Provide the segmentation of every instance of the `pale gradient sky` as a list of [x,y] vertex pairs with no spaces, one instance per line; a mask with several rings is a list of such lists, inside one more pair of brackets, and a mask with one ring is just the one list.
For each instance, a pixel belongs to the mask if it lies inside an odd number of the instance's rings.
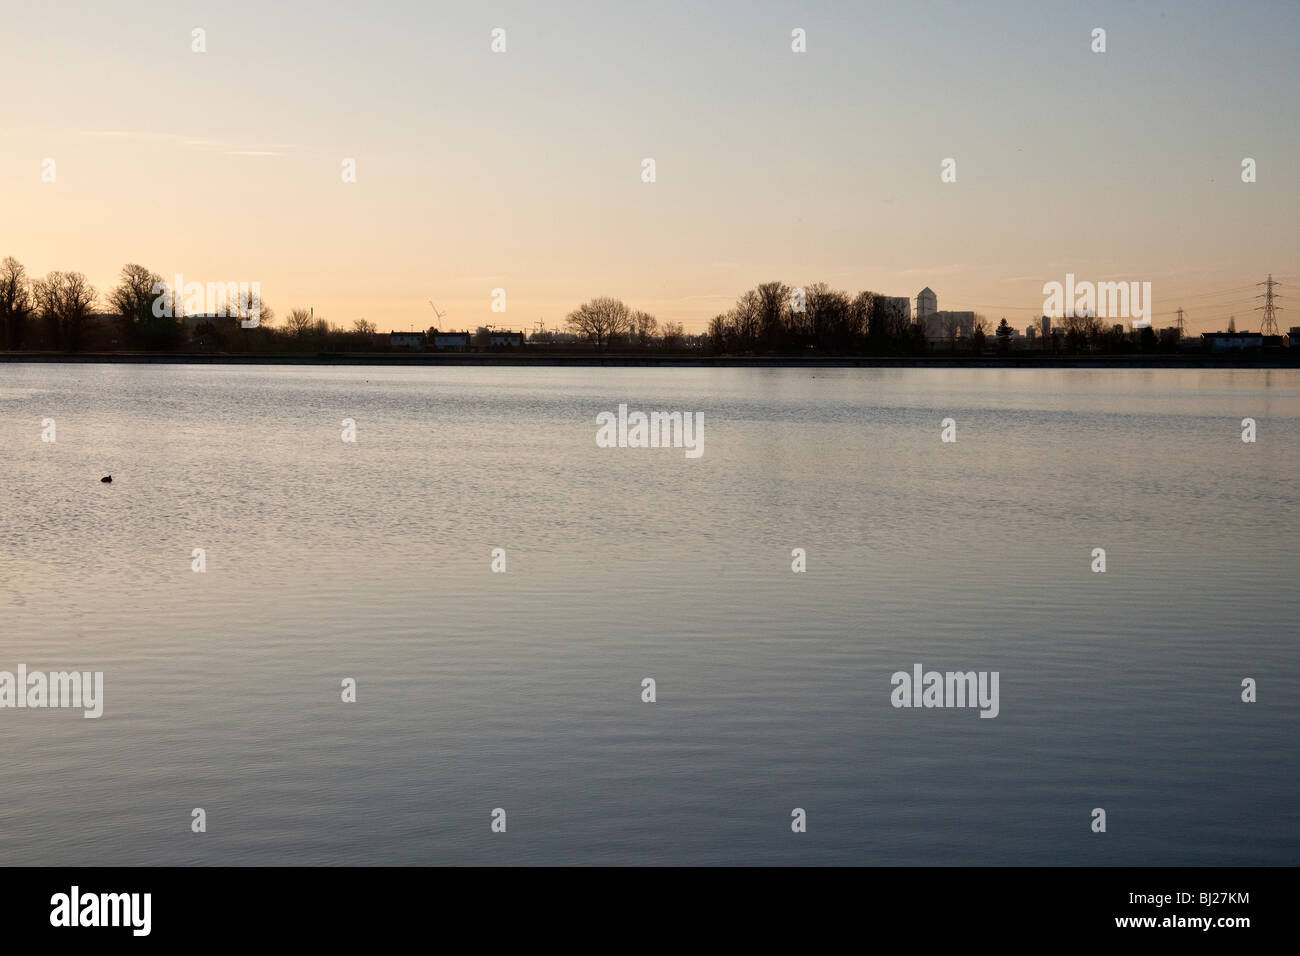
[[[363,315],[387,331],[432,325],[428,297],[450,312],[442,327],[558,325],[581,300],[607,294],[697,331],[746,289],[769,279],[911,296],[929,284],[944,309],[973,309],[1023,326],[1042,309],[1042,283],[1065,278],[1152,281],[1157,327],[1184,305],[1191,329],[1259,326],[1253,285],[1270,271],[1287,284],[1279,325],[1300,325],[1300,63],[1300,3],[1294,2],[710,2],[240,2],[63,2],[7,3],[0,17],[0,255],[16,255],[33,274],[79,269],[106,292],[126,261],[193,281],[256,281],[279,315],[301,305],[342,326]],[[1239,164],[1247,155],[1258,161],[1258,183],[1242,184]],[[358,183],[340,182],[342,157],[357,158]],[[508,53],[490,53],[491,28],[506,28]],[[808,53],[790,52],[791,28],[807,30]],[[957,159],[957,183],[940,183],[940,160]],[[506,288],[508,312],[490,312],[491,289]],[[641,158],[656,159],[658,182],[640,182]],[[207,53],[190,52],[192,28],[207,30]],[[1107,29],[1107,53],[1089,51],[1095,26]],[[57,160],[57,183],[40,182],[43,158]]]

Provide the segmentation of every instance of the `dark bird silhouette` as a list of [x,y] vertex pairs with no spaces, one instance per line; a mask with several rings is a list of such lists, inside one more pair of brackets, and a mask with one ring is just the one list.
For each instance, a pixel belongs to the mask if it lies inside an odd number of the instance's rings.
[[112,476],[110,475],[105,477],[101,478],[102,483],[112,483]]

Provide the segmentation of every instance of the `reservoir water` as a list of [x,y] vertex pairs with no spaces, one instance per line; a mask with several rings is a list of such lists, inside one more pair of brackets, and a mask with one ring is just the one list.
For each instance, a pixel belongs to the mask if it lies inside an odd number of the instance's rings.
[[[1300,371],[531,368],[0,364],[0,671],[103,671],[105,711],[0,708],[0,859],[11,864],[1295,864],[1300,861]],[[990,720],[971,708],[895,708],[890,675],[924,669],[999,673],[999,713]],[[702,449],[597,447],[597,415],[618,408],[702,413]],[[791,832],[793,809],[806,811],[807,832]],[[207,832],[191,832],[193,809],[205,810]],[[1093,809],[1106,810],[1106,833],[1092,832]],[[491,831],[495,808],[507,811],[506,833]],[[1255,419],[1256,441],[1242,442],[1243,418]],[[945,418],[954,420],[956,442],[940,441]]]

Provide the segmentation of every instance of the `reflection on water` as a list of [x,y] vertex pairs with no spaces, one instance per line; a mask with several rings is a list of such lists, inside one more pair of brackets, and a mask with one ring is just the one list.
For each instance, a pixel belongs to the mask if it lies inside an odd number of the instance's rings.
[[[104,671],[104,717],[85,721],[77,711],[0,709],[0,856],[13,863],[788,863],[1295,864],[1300,843],[1297,605],[1300,373],[1289,371],[594,369],[0,365],[0,669]],[[703,413],[706,452],[596,447],[596,414],[619,406]],[[891,673],[924,668],[1000,673],[1000,710],[892,708]],[[1259,703],[1240,702],[1242,678],[1258,680]],[[1107,809],[1108,833],[1090,832],[1092,808]],[[939,442],[942,418],[956,419],[958,442]],[[190,833],[192,808],[207,810],[207,833]],[[1242,418],[1258,420],[1258,442],[1240,441]],[[792,808],[807,809],[807,833],[791,833]],[[507,833],[490,832],[495,807],[508,810]],[[40,442],[42,419],[56,419],[57,443]],[[1107,573],[1088,570],[1095,547],[1106,549]],[[807,573],[791,573],[792,549],[806,549]],[[491,572],[492,548],[505,549],[507,573]],[[356,704],[339,699],[346,677],[357,680]],[[643,678],[656,680],[657,702],[641,702]],[[194,548],[205,549],[206,573],[191,572]],[[345,418],[356,421],[357,442],[341,441]]]

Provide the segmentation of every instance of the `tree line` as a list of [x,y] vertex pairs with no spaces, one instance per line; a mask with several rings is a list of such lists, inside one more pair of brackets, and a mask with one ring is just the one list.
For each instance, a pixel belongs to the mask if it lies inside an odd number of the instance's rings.
[[[875,352],[908,354],[925,350],[924,333],[912,323],[897,301],[867,291],[854,296],[820,282],[804,287],[792,287],[780,282],[767,282],[742,294],[731,309],[712,318],[703,340],[706,348],[714,354],[799,354],[810,350],[831,354]],[[583,304],[566,316],[567,328],[575,336],[602,350],[633,344],[657,343],[666,348],[678,347],[685,337],[681,323],[665,323],[661,331],[655,317],[633,310],[616,298],[600,297]]]
[[716,353],[799,353],[811,350],[831,354],[865,353],[884,354],[890,353],[909,354],[925,350],[924,333],[895,300],[866,290],[853,295],[820,282],[797,288],[776,281],[764,283],[742,294],[731,309],[712,318],[708,329],[709,348]]
[[648,313],[632,309],[619,299],[611,297],[597,297],[581,305],[566,316],[566,325],[571,335],[600,349],[607,349],[613,346],[659,347],[669,350],[680,349],[687,339],[681,322],[667,322],[661,327],[657,319]]
[[[232,286],[223,291],[218,314],[203,314],[186,326],[183,290],[171,289],[161,275],[135,263],[121,269],[117,286],[102,295],[81,272],[52,271],[43,277],[30,277],[22,264],[11,255],[0,262],[0,348],[7,350],[133,350],[162,351],[188,349],[207,352],[364,351],[374,348],[375,323],[359,318],[347,328],[337,328],[307,309],[290,310],[280,328],[271,327],[276,312],[253,292]],[[106,314],[112,318],[107,323],[91,321]],[[242,325],[256,318],[258,325],[249,329]]]
[[[370,351],[387,346],[372,322],[359,318],[343,329],[305,309],[290,310],[279,327],[272,327],[275,311],[245,290],[222,300],[221,315],[192,316],[188,328],[183,319],[182,290],[171,290],[161,276],[136,263],[123,266],[117,286],[102,296],[81,272],[52,271],[43,277],[29,277],[24,266],[11,256],[0,262],[0,348],[7,350],[190,350],[202,352]],[[711,319],[706,336],[688,336],[680,322],[665,322],[610,296],[595,297],[567,314],[564,332],[536,332],[527,338],[530,346],[556,349],[581,343],[598,350],[657,349],[667,351],[704,349],[713,354],[918,355],[935,346],[901,301],[868,290],[852,294],[820,282],[796,288],[774,280],[744,292],[730,309]],[[1167,351],[1177,347],[1177,337],[1144,329],[1136,336],[1089,316],[1067,317],[1037,349],[1057,353]],[[948,350],[982,354],[991,347],[1009,351],[1014,332],[1004,317],[996,329],[976,314],[972,328],[960,331],[952,320],[942,331]],[[111,321],[90,322],[103,302]],[[258,327],[245,329],[241,322],[257,314]],[[472,341],[485,348],[485,328]]]

